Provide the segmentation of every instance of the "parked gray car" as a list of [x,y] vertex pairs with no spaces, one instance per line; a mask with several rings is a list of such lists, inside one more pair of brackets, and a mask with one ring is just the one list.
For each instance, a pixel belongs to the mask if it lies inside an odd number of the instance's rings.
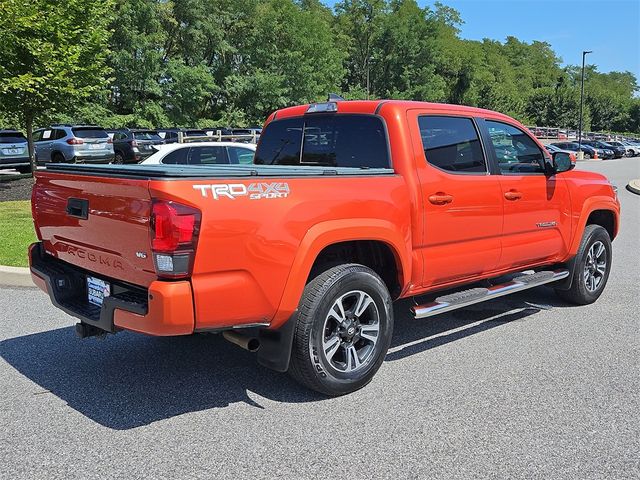
[[15,169],[22,173],[26,173],[30,172],[30,166],[27,139],[21,132],[14,130],[0,130],[0,169]]
[[37,163],[42,164],[50,162],[61,163],[108,163],[114,160],[114,151],[112,141],[104,128],[90,125],[55,125],[49,128],[36,130],[34,134],[34,143]]

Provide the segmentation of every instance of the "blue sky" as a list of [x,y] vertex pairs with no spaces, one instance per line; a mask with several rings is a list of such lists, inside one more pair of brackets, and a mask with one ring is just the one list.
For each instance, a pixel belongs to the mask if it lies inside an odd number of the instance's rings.
[[[458,10],[465,23],[461,26],[461,37],[474,40],[488,38],[504,41],[507,36],[513,36],[528,42],[536,40],[549,42],[565,64],[580,64],[582,50],[593,50],[587,57],[587,63],[595,64],[600,72],[619,71],[630,71],[640,78],[640,0],[441,0],[442,3]],[[432,5],[436,0],[417,0],[421,6]],[[336,1],[326,0],[326,4],[333,5]]]

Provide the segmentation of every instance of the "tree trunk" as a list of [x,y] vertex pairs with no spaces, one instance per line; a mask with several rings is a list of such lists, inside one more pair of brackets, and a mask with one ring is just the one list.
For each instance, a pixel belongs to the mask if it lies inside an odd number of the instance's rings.
[[28,149],[30,161],[30,166],[32,177],[36,169],[35,154],[34,150],[33,133],[33,117],[29,112],[25,117],[25,122],[28,144]]

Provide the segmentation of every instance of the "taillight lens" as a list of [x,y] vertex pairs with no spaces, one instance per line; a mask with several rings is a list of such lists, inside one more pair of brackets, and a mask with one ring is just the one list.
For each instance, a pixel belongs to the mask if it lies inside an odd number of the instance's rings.
[[84,141],[82,139],[73,137],[65,141],[70,145],[79,145],[84,143]]
[[113,140],[110,136],[107,141],[107,144],[113,144]]
[[159,276],[174,278],[188,277],[191,273],[200,226],[201,218],[201,212],[197,209],[174,202],[155,199],[152,203],[152,210],[150,219],[151,243],[156,271]]

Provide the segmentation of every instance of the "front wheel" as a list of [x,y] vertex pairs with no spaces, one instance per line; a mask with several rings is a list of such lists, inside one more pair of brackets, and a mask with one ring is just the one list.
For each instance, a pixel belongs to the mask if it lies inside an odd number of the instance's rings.
[[587,225],[578,251],[571,288],[567,290],[555,290],[559,297],[566,301],[580,305],[585,305],[595,302],[603,292],[609,276],[612,262],[612,251],[611,240],[607,231],[599,225]]
[[336,396],[353,392],[369,383],[381,365],[389,347],[393,329],[393,313],[391,297],[385,284],[373,270],[359,264],[347,264],[334,267],[319,275],[306,286],[295,318],[296,324],[289,373],[302,384],[326,395]]

